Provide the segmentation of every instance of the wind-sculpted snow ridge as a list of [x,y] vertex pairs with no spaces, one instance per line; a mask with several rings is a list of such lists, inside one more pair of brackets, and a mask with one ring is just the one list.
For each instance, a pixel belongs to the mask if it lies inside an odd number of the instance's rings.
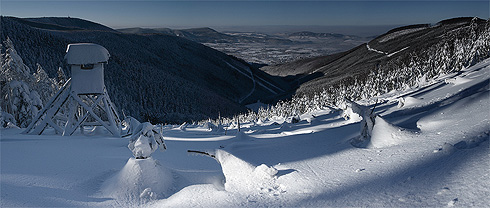
[[384,148],[404,143],[416,134],[407,131],[394,125],[389,123],[382,118],[378,116],[375,120],[375,124],[372,130],[370,140],[367,146],[369,148]]
[[353,120],[356,121],[361,120],[361,132],[360,136],[352,140],[351,144],[356,147],[377,148],[384,148],[401,144],[417,135],[417,132],[411,132],[390,123],[374,112],[377,102],[371,110],[368,106],[363,106],[351,101],[346,101],[343,105],[342,110],[343,110],[342,114],[345,119]]
[[269,167],[264,164],[258,166],[254,166],[247,162],[242,160],[231,154],[223,150],[216,150],[216,157],[220,164],[222,168],[223,173],[225,177],[225,181],[224,185],[226,191],[232,192],[243,193],[252,193],[264,190],[268,190],[275,189],[280,192],[278,187],[275,183],[277,176],[278,170],[273,167]]

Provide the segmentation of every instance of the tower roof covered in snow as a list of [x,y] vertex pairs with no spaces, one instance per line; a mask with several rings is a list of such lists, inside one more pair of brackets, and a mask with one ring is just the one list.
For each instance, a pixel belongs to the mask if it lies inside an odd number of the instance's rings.
[[99,45],[92,43],[77,43],[75,44],[69,44],[67,48],[65,58],[68,64],[74,64],[78,65],[89,64],[93,64],[107,62],[110,56],[109,52],[103,47]]

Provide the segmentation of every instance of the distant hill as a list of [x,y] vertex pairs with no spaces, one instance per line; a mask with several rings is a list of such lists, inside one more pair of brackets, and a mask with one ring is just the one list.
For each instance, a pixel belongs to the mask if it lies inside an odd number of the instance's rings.
[[243,61],[200,44],[183,38],[161,34],[151,34],[143,35],[125,34],[89,21],[70,18],[52,18],[26,19],[10,17],[1,17],[2,41],[9,37],[26,64],[34,71],[37,63],[41,64],[51,77],[55,76],[58,67],[63,66],[68,75],[70,74],[62,60],[68,43],[89,42],[96,43],[107,48],[111,55],[110,59],[105,71],[105,82],[112,100],[120,110],[143,121],[148,120],[155,122],[178,123],[216,117],[220,114],[224,116],[232,115],[245,110],[244,104],[253,102],[260,98],[269,97],[288,89],[288,85],[280,79],[271,76],[255,68]]
[[294,42],[290,40],[272,37],[260,38],[241,35],[230,35],[219,32],[213,29],[206,27],[201,28],[195,28],[176,30],[171,29],[167,28],[157,28],[153,29],[143,28],[130,28],[118,29],[118,31],[125,33],[145,35],[143,34],[163,34],[172,35],[188,39],[196,42],[203,43],[262,43],[285,44],[290,44]]
[[[301,38],[342,38],[347,39],[355,36],[347,36],[342,34],[332,33],[316,33],[307,31],[303,31],[301,32],[297,32],[288,34],[288,35],[291,39],[292,37]],[[357,37],[356,35],[355,37]]]
[[132,28],[128,28],[118,29],[116,30],[123,33],[134,34],[163,34],[174,35],[173,30],[172,30],[168,28],[161,28],[153,29],[145,28],[136,27]]
[[77,18],[65,17],[43,17],[41,18],[14,18],[18,21],[35,28],[53,30],[94,30],[107,31],[116,32],[113,29],[98,23],[93,22]]

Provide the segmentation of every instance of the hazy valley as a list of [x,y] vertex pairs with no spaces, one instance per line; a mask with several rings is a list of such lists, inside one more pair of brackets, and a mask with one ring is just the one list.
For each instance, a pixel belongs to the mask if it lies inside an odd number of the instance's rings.
[[269,34],[258,32],[230,32],[232,31],[219,32],[210,28],[199,28],[178,30],[174,30],[167,28],[147,29],[143,28],[128,28],[117,30],[124,33],[141,34],[166,34],[185,38],[205,45],[225,53],[239,58],[251,63],[271,65],[290,62],[301,59],[325,55],[332,54],[348,50],[372,39],[372,37],[361,37],[357,36],[331,33],[317,33],[305,31],[301,31],[288,33],[279,33]]

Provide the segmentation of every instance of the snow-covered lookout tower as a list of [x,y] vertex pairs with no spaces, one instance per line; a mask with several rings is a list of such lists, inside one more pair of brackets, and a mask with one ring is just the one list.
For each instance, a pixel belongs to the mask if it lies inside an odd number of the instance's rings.
[[70,68],[72,77],[67,82],[45,106],[26,129],[25,133],[36,134],[42,134],[48,126],[54,127],[55,131],[64,135],[72,135],[78,127],[83,134],[85,127],[103,126],[115,136],[120,136],[121,128],[121,123],[116,111],[107,93],[104,83],[104,63],[107,63],[110,56],[108,51],[103,47],[99,45],[91,43],[68,44],[65,59]]
[[83,43],[79,44],[69,44],[66,52],[65,59],[67,63],[71,67],[72,81],[72,85],[71,89],[78,94],[103,94],[105,89],[104,82],[104,68],[103,64],[107,62],[110,56],[108,51],[100,45],[88,43]]

